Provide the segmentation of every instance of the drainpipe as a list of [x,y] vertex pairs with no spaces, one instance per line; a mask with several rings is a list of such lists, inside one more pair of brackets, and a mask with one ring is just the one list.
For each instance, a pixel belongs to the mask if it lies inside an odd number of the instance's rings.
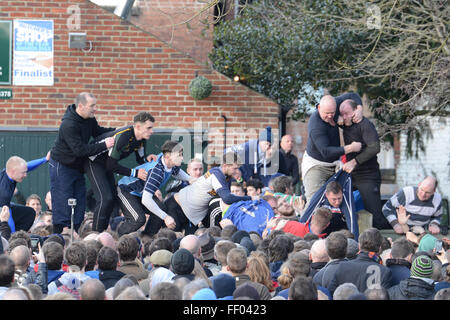
[[122,19],[127,20],[131,12],[131,10],[134,4],[135,0],[124,0],[122,4],[117,6],[114,12],[114,14],[115,14],[121,17]]

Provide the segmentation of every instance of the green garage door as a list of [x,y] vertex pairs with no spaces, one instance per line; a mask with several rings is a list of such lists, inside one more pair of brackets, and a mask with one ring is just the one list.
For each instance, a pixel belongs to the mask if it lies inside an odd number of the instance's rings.
[[[57,132],[56,130],[24,131],[10,131],[0,130],[0,169],[4,168],[7,160],[12,156],[16,155],[21,157],[28,161],[46,156],[47,152],[53,147]],[[47,192],[50,188],[49,184],[48,165],[44,164],[28,174],[27,178],[23,182],[18,184],[18,188],[25,199],[31,194],[35,193],[39,195],[43,201]],[[147,149],[149,153],[158,154],[160,151],[160,147],[166,140],[171,139],[172,131],[166,130],[155,130],[153,134],[147,143]],[[121,164],[128,167],[133,167],[137,165],[134,154],[120,162]],[[194,156],[194,148],[191,148],[190,157]],[[182,168],[186,169],[186,164],[182,164]],[[191,144],[193,140],[193,135],[191,132]],[[87,186],[89,189],[89,182],[86,178]],[[46,208],[43,202],[43,211]],[[20,203],[19,199],[14,199]]]

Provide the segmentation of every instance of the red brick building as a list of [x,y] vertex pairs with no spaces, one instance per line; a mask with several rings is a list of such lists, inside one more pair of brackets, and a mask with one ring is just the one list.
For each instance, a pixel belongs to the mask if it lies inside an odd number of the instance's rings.
[[[278,128],[278,104],[196,61],[186,54],[176,50],[150,33],[139,28],[108,11],[86,0],[73,0],[13,1],[7,0],[0,3],[0,20],[25,19],[54,20],[54,86],[1,86],[13,89],[13,100],[0,100],[0,127],[38,127],[57,128],[66,106],[71,103],[79,92],[86,91],[92,92],[97,98],[99,110],[96,116],[102,125],[115,127],[129,123],[135,113],[145,110],[155,115],[157,128],[193,128],[194,121],[202,121],[203,129],[223,132],[224,121],[222,115],[227,116],[229,128],[253,129],[258,130],[268,125]],[[196,74],[206,76],[214,86],[211,96],[201,101],[196,101],[189,95],[188,86]],[[92,44],[92,50],[68,49],[68,37],[70,31],[87,33],[87,41]],[[75,30],[72,23],[76,17],[79,25]]]

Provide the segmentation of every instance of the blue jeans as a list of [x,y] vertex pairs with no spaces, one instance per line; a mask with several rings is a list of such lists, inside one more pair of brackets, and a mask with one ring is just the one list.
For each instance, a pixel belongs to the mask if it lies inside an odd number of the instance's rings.
[[49,167],[50,183],[50,189],[52,200],[52,216],[55,233],[60,233],[64,227],[71,227],[71,219],[72,209],[68,204],[68,198],[75,198],[77,201],[74,211],[74,228],[76,231],[84,219],[86,204],[86,187],[84,173],[76,169],[68,167],[52,159],[50,159],[48,163]]

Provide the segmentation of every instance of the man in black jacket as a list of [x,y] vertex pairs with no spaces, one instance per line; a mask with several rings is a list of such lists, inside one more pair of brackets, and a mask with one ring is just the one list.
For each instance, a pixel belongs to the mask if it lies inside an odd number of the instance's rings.
[[383,265],[381,259],[378,255],[382,242],[382,236],[379,230],[374,228],[368,228],[359,237],[358,241],[360,251],[358,255],[355,259],[340,263],[336,269],[334,275],[327,288],[332,294],[339,285],[348,282],[355,284],[359,291],[363,292],[368,288],[380,286],[386,289],[390,288],[392,284],[392,274],[390,269]]
[[348,99],[341,103],[339,110],[344,122],[343,135],[345,145],[355,141],[361,143],[362,146],[360,151],[352,152],[346,155],[347,161],[343,167],[344,171],[351,173],[353,186],[359,190],[365,209],[373,215],[373,226],[378,229],[392,229],[383,214],[382,209],[380,190],[381,184],[381,174],[377,159],[377,155],[380,150],[380,143],[378,134],[375,127],[371,121],[364,117],[359,123],[354,123],[352,120],[354,114],[357,109],[357,104],[354,100]]
[[68,199],[72,198],[76,199],[76,203],[74,213],[74,229],[77,230],[83,220],[86,206],[86,188],[83,167],[84,163],[88,157],[99,153],[114,146],[114,137],[106,138],[104,142],[100,143],[90,144],[89,140],[114,129],[99,126],[95,117],[95,111],[97,110],[96,99],[91,93],[83,92],[78,95],[74,104],[68,106],[61,123],[55,143],[52,149],[49,162],[50,188],[52,200],[53,218],[54,233],[61,233],[64,227],[71,227],[71,208],[68,204]]
[[358,111],[355,115],[355,122],[360,121],[362,117],[362,102],[359,96],[355,93],[347,93],[335,98],[330,95],[325,95],[320,101],[315,112],[311,116],[308,122],[308,135],[307,146],[302,161],[301,167],[303,184],[305,189],[305,194],[307,201],[307,205],[314,194],[335,172],[336,165],[341,156],[353,152],[358,152],[361,148],[361,142],[353,142],[343,147],[340,144],[339,128],[337,124],[339,115],[339,108],[341,103],[347,99],[353,99],[358,101]]
[[114,131],[110,131],[100,137],[101,141],[109,136],[114,137],[115,145],[108,151],[88,158],[85,163],[85,172],[89,179],[96,201],[94,211],[93,228],[94,231],[102,232],[107,229],[110,219],[111,214],[114,208],[115,203],[119,209],[119,204],[117,197],[117,187],[114,174],[138,178],[145,181],[147,177],[147,172],[143,169],[132,169],[122,166],[119,161],[126,158],[133,153],[135,153],[137,163],[140,164],[151,161],[146,151],[146,144],[152,133],[155,120],[151,114],[147,112],[140,112],[133,117],[134,124],[120,128]]

